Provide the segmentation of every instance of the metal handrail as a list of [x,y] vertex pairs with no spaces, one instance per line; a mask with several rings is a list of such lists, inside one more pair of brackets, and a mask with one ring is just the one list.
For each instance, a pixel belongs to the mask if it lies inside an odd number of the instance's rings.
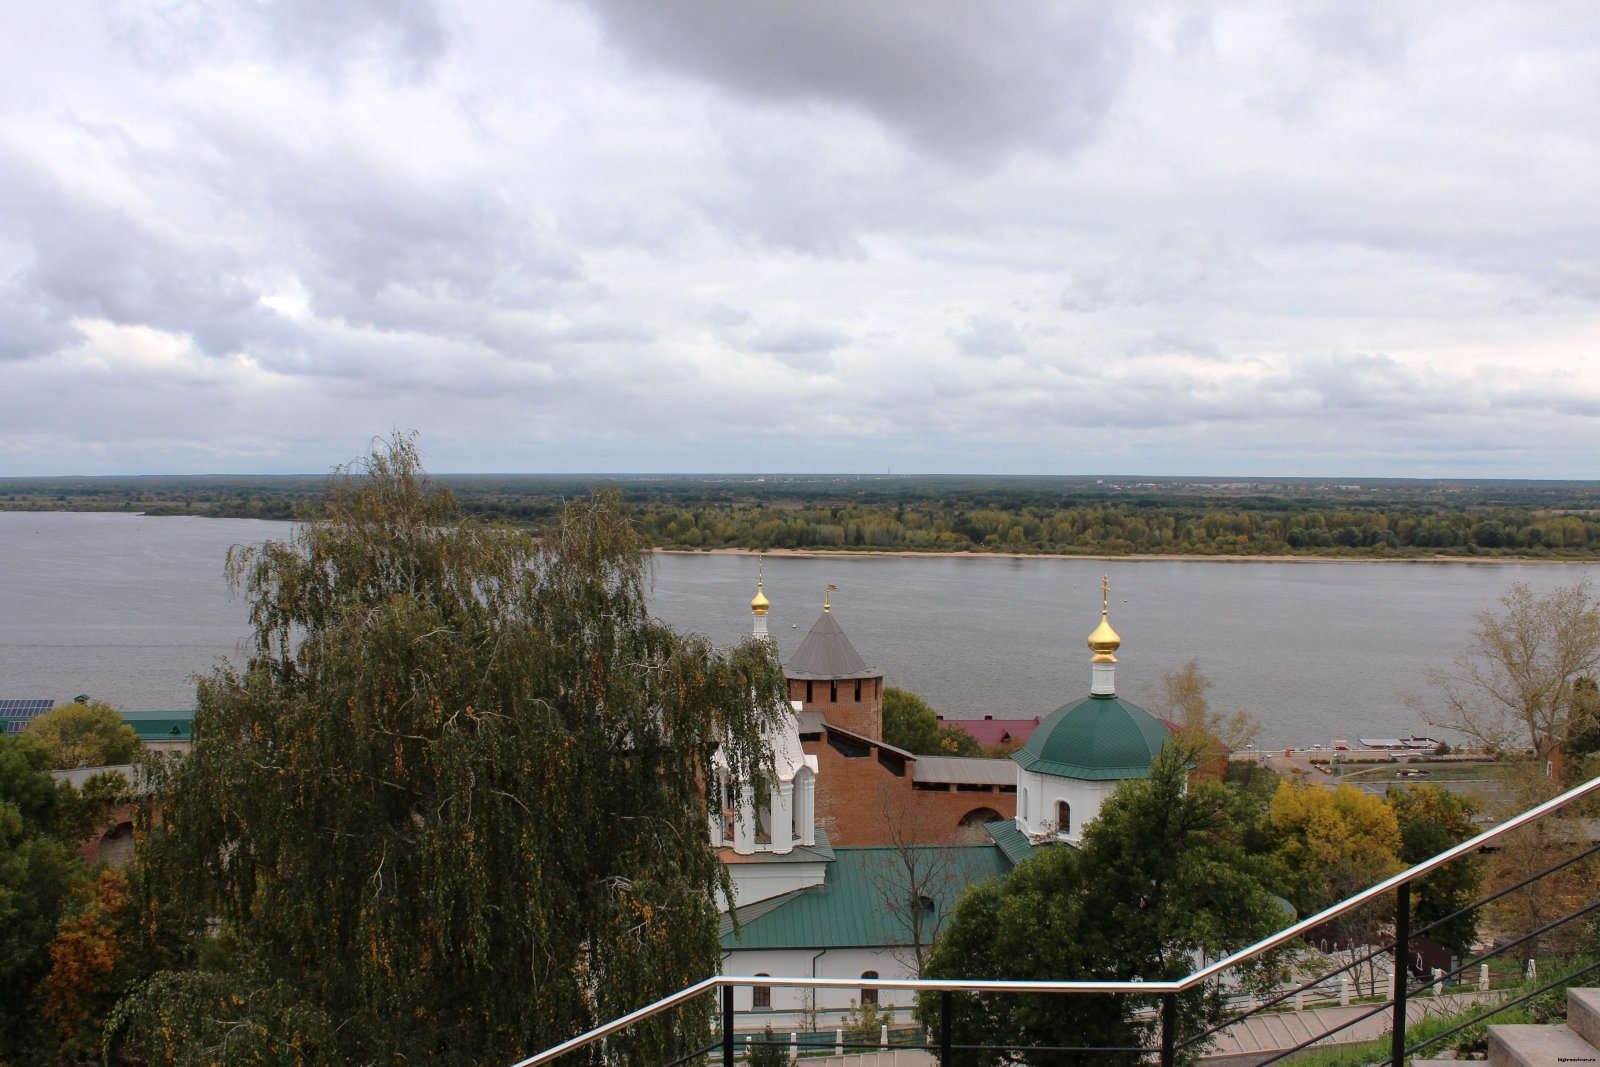
[[688,1001],[701,994],[729,983],[722,976],[713,976],[626,1015],[519,1062],[513,1067],[532,1067],[602,1039],[632,1024]]
[[1463,856],[1470,855],[1501,836],[1536,821],[1578,799],[1600,790],[1599,776],[1526,811],[1482,833],[1249,946],[1239,950],[1180,979],[1148,982],[975,980],[969,979],[885,979],[715,975],[633,1012],[516,1063],[511,1067],[537,1067],[711,990],[749,985],[825,989],[889,989],[989,993],[1131,994],[1149,997],[1180,993],[1219,975],[1223,971],[1281,946],[1330,919],[1368,903]]

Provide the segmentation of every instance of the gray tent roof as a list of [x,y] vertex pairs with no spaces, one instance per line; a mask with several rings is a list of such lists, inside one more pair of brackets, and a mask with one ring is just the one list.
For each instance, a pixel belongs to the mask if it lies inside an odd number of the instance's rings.
[[845,635],[832,611],[824,611],[788,662],[786,673],[791,678],[877,678],[883,671],[870,668]]
[[825,610],[788,663],[786,670],[787,677],[802,679],[847,679],[880,677],[882,672],[867,665],[855,650],[831,613]]

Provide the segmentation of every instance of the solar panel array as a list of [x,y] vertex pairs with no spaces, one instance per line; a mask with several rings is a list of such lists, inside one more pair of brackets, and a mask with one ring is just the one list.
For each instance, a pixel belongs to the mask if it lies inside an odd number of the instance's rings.
[[5,733],[20,733],[28,721],[56,706],[54,701],[47,699],[0,699],[0,720],[5,720]]

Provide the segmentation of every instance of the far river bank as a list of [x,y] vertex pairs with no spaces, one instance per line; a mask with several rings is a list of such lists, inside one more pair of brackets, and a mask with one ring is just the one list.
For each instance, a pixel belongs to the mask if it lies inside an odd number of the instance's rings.
[[770,549],[727,548],[699,549],[656,547],[651,551],[662,555],[709,556],[781,557],[809,559],[847,558],[932,559],[1067,560],[1111,562],[1193,563],[1388,564],[1544,565],[1592,566],[1600,562],[1600,557],[1562,558],[1510,556],[1464,556],[1438,555],[1413,557],[1330,555],[1209,554],[1116,554],[1038,553],[848,549],[827,550],[774,548]]

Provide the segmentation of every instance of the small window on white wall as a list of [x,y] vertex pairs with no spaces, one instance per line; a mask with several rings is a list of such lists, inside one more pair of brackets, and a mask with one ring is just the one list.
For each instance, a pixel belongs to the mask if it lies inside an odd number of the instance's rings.
[[1059,800],[1056,805],[1056,832],[1064,837],[1069,834],[1071,829],[1070,814],[1070,805],[1064,800]]
[[[874,988],[862,988],[860,1002],[862,1006],[879,1004],[879,989]],[[879,978],[879,973],[872,970],[862,972],[861,979],[875,980]]]
[[[764,985],[754,985],[752,989],[752,1010],[771,1009],[771,987]],[[768,974],[759,974],[755,977],[768,977]]]

